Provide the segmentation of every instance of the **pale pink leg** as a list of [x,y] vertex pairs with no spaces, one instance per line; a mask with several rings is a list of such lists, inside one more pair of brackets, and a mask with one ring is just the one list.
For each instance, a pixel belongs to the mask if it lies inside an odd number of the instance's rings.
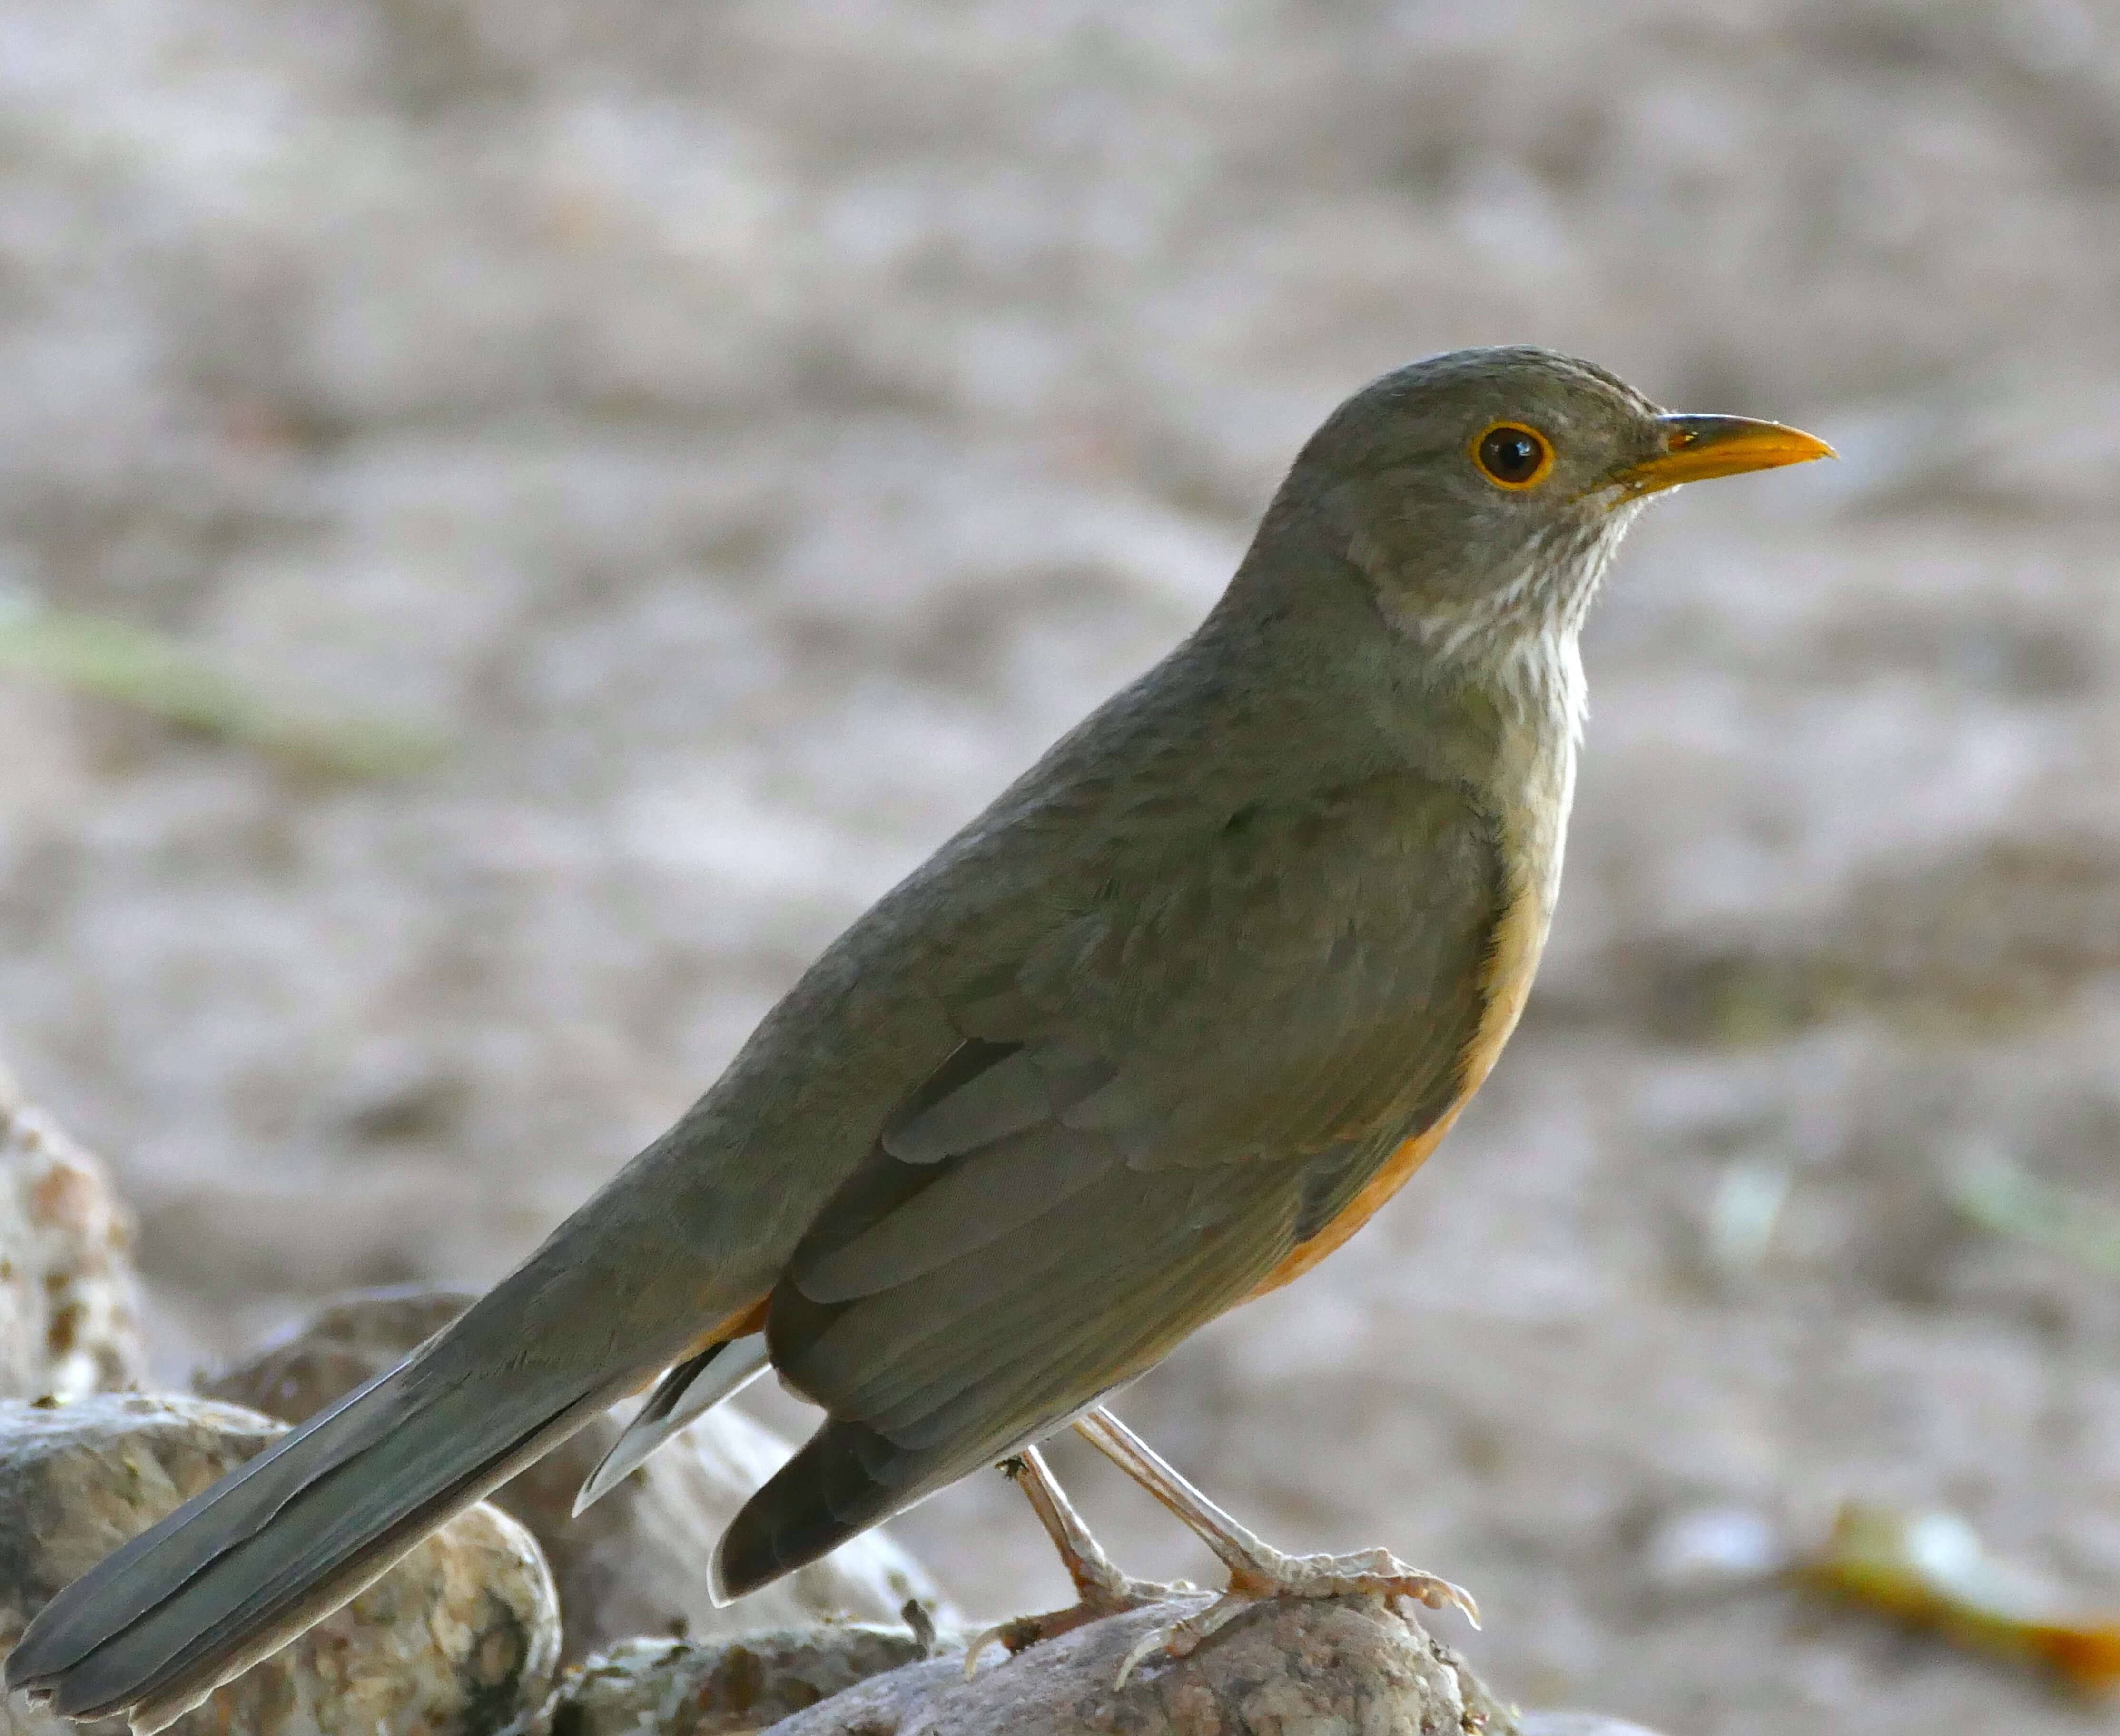
[[1003,1463],[1002,1468],[1023,1491],[1062,1559],[1077,1590],[1077,1603],[1067,1609],[1012,1618],[977,1636],[965,1654],[965,1673],[969,1678],[987,1645],[998,1641],[1012,1655],[1096,1620],[1157,1602],[1184,1588],[1134,1580],[1120,1571],[1101,1548],[1034,1445]]
[[1160,1645],[1173,1656],[1183,1656],[1234,1616],[1262,1601],[1276,1597],[1323,1598],[1369,1594],[1411,1599],[1434,1609],[1455,1606],[1477,1626],[1477,1608],[1469,1594],[1451,1583],[1411,1568],[1383,1549],[1350,1554],[1290,1556],[1272,1548],[1194,1487],[1106,1408],[1098,1408],[1076,1420],[1076,1429],[1203,1540],[1230,1571],[1230,1589],[1209,1608],[1146,1636],[1130,1651],[1118,1673],[1121,1686],[1137,1664]]

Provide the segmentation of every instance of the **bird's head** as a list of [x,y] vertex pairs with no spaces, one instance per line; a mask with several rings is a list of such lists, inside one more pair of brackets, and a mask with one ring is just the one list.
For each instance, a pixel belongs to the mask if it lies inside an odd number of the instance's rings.
[[1783,425],[1726,416],[1671,414],[1594,365],[1535,347],[1469,349],[1427,358],[1383,375],[1345,401],[1305,446],[1281,499],[1320,528],[1369,579],[1384,617],[1442,659],[1477,667],[1520,659],[1526,652],[1569,649],[1602,572],[1626,527],[1649,496],[1681,483],[1831,456],[1825,442]]

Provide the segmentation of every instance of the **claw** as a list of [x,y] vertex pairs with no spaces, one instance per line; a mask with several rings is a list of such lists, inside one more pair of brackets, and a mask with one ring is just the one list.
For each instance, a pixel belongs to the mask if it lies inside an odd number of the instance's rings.
[[1011,1635],[1026,1618],[1019,1617],[987,1627],[974,1636],[965,1650],[963,1668],[963,1679],[969,1682],[974,1675],[978,1660],[989,1645],[999,1642],[1011,1655],[1022,1648],[1020,1645],[1011,1643]]
[[1198,1613],[1150,1632],[1130,1649],[1123,1660],[1113,1684],[1114,1692],[1123,1688],[1135,1669],[1160,1647],[1169,1657],[1179,1659],[1188,1655],[1237,1615],[1276,1594],[1257,1595],[1231,1590]]
[[1160,1645],[1168,1648],[1174,1634],[1174,1629],[1165,1628],[1151,1631],[1131,1648],[1122,1660],[1113,1684],[1114,1693],[1123,1690],[1136,1667]]
[[1481,1631],[1482,1625],[1476,1601],[1468,1590],[1449,1581],[1437,1580],[1433,1589],[1418,1593],[1402,1591],[1399,1595],[1415,1599],[1431,1609],[1440,1610],[1448,1607],[1455,1607],[1475,1631]]

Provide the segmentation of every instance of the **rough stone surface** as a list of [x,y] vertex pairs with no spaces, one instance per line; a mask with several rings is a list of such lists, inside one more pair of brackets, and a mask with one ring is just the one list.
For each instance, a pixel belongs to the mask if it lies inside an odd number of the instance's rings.
[[[184,1736],[483,1736],[542,1701],[557,1664],[560,1622],[552,1582],[532,1538],[508,1516],[481,1505],[458,1517],[354,1600],[281,1652],[223,1688],[173,1728]],[[64,1407],[0,1401],[0,1656],[11,1650],[29,1619],[58,1589],[106,1553],[285,1432],[282,1424],[232,1405],[185,1396],[128,1394],[92,1397]],[[12,1696],[0,1712],[0,1736],[53,1736],[74,1728]]]
[[1518,1736],[1514,1714],[1497,1703],[1452,1650],[1377,1600],[1278,1601],[1245,1614],[1186,1659],[1151,1658],[1121,1689],[1113,1686],[1122,1659],[1141,1636],[1204,1606],[1204,1597],[1174,1600],[1095,1622],[965,1677],[961,1658],[941,1657],[876,1677],[774,1728],[774,1736],[1291,1736],[1291,1733],[1360,1733],[1360,1736]]
[[[955,1613],[928,1572],[887,1537],[873,1532],[726,1610],[715,1609],[707,1591],[706,1568],[714,1543],[740,1505],[788,1456],[788,1443],[732,1406],[724,1406],[662,1450],[582,1516],[571,1515],[574,1494],[623,1426],[616,1418],[600,1418],[495,1493],[494,1501],[529,1527],[552,1566],[565,1620],[565,1658],[576,1660],[631,1636],[681,1633],[694,1639],[836,1618],[893,1622],[908,1599],[919,1599],[946,1623]],[[468,1305],[468,1294],[439,1288],[361,1292],[333,1300],[276,1336],[253,1355],[202,1382],[202,1391],[296,1423],[388,1366]]]
[[710,1644],[654,1639],[630,1640],[569,1671],[545,1709],[524,1728],[524,1736],[722,1736],[765,1728],[885,1673],[899,1671],[926,1658],[928,1650],[908,1629],[846,1624],[761,1631]]
[[0,1396],[32,1399],[50,1394],[65,1399],[142,1385],[146,1366],[136,1279],[130,1259],[134,1225],[102,1165],[44,1115],[25,1103],[5,1068],[0,1068]]

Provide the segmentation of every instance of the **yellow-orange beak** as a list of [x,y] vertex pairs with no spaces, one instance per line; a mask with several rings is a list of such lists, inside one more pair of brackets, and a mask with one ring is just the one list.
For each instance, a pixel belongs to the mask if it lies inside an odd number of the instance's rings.
[[1669,415],[1658,418],[1660,450],[1655,454],[1618,472],[1611,480],[1634,497],[1687,482],[1838,456],[1829,444],[1812,435],[1781,424],[1732,417],[1705,415]]

